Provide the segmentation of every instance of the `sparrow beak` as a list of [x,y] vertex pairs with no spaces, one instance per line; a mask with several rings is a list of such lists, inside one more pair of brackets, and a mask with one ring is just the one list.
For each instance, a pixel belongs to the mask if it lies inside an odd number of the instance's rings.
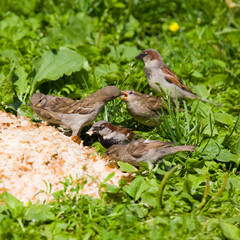
[[136,56],[135,59],[139,59],[142,60],[142,55],[140,54]]
[[90,136],[92,136],[94,133],[91,127],[86,133],[87,134]]
[[121,91],[121,95],[120,98],[122,101],[126,101],[128,96],[127,92]]
[[141,52],[140,54],[135,57],[135,59],[138,59],[143,60],[143,58],[148,54],[144,52]]

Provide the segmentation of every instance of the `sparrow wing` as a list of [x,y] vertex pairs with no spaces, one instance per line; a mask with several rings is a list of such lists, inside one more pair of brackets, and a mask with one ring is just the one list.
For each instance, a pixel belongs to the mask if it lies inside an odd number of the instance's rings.
[[147,95],[145,100],[145,104],[148,109],[155,112],[161,112],[161,109],[166,110],[166,109],[161,99],[150,95]]
[[31,104],[30,106],[35,109],[35,113],[37,113],[40,117],[40,111],[45,112],[51,112],[56,114],[58,113],[71,114],[75,113],[84,115],[89,114],[93,111],[96,102],[91,99],[86,98],[76,102],[77,101],[71,100],[73,99],[58,97],[53,97],[55,98],[47,99],[50,100],[45,107],[39,107]]
[[75,103],[75,101],[73,99],[64,97],[60,97],[51,95],[45,95],[40,93],[36,93],[34,94],[33,94],[30,100],[31,101],[31,105],[34,106],[49,110],[53,111],[57,111],[67,107],[71,104]]
[[54,112],[50,110],[45,109],[31,105],[31,108],[32,106],[34,112],[41,118],[46,121],[50,122],[51,123],[57,124],[61,124],[61,119],[57,112]]
[[147,153],[146,150],[147,152],[146,145],[142,140],[138,140],[133,142],[132,142],[128,145],[127,149],[126,149],[129,154],[133,157],[135,158],[139,158],[146,154]]
[[71,105],[75,103],[76,102],[72,99],[64,97],[56,97],[49,99],[49,106],[46,106],[45,109],[46,109],[57,112],[65,112],[69,107]]
[[170,83],[174,84],[180,88],[191,93],[193,92],[178,78],[176,74],[165,65],[161,69],[162,71],[165,75],[165,79]]
[[162,148],[168,147],[174,144],[173,142],[164,142],[156,140],[152,140],[140,139],[141,140],[137,140],[130,143],[127,150],[129,154],[136,158],[140,158],[148,153],[149,150],[154,150],[156,151]]
[[91,98],[87,97],[79,101],[75,101],[72,103],[61,109],[56,109],[56,112],[59,112],[67,114],[71,114],[75,113],[84,115],[89,114],[92,112],[97,101]]
[[127,128],[120,126],[118,126],[118,131],[126,136],[128,140],[131,140],[135,135],[135,133],[131,130]]
[[95,104],[96,103],[92,101],[88,101],[85,99],[82,100],[72,105],[68,108],[67,113],[72,114],[72,113],[76,113],[84,115],[92,113],[94,109]]

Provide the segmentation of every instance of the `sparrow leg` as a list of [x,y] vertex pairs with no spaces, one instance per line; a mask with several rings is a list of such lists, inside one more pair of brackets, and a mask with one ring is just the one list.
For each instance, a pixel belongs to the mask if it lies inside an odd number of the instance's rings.
[[72,134],[71,139],[71,140],[80,145],[82,141],[80,137],[76,136],[73,136]]
[[80,136],[81,132],[81,129],[83,128],[78,128],[80,127],[73,129],[72,130],[72,135],[71,140],[79,144],[81,144],[82,141]]

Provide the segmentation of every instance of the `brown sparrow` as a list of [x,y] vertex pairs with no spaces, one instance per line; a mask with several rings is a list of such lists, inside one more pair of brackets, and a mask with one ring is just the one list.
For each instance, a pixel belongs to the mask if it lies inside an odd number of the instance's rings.
[[[115,86],[108,86],[103,88],[83,99],[79,101],[66,100],[66,98],[56,97],[58,104],[51,104],[47,100],[44,104],[44,101],[49,98],[39,97],[33,95],[31,99],[32,103],[30,106],[32,107],[34,112],[42,119],[51,123],[61,125],[72,130],[72,136],[80,136],[81,131],[83,127],[88,125],[96,119],[100,112],[107,102],[121,95],[120,90]],[[38,98],[41,99],[46,99],[43,101],[34,101]],[[63,100],[62,104],[60,103],[62,98]]]
[[122,91],[122,95],[120,97],[122,101],[125,101],[127,108],[128,112],[133,118],[134,119],[142,124],[149,126],[155,126],[161,122],[161,119],[158,113],[162,113],[162,109],[166,113],[168,112],[167,111],[161,99],[162,98],[155,97],[151,95],[144,94],[134,91],[130,90],[132,91]]
[[96,134],[98,137],[99,141],[104,148],[108,148],[113,145],[116,144],[125,144],[129,142],[133,139],[135,135],[133,131],[127,128],[119,126],[114,125],[106,121],[101,121],[94,123],[92,126],[86,133],[91,136],[91,135]]
[[[64,97],[59,97],[51,95],[47,95],[40,93],[37,93],[33,94],[30,100],[32,105],[36,107],[42,108],[53,111],[56,110],[60,111],[66,108],[68,108],[69,105],[75,103],[75,102],[73,99]],[[37,113],[35,111],[33,112]],[[36,109],[32,109],[34,110]]]
[[166,66],[159,52],[154,49],[149,49],[142,51],[139,55],[134,58],[140,59],[144,62],[145,66],[145,74],[148,82],[150,86],[154,91],[159,92],[163,91],[170,95],[170,96],[174,101],[176,98],[176,91],[177,93],[177,98],[180,100],[184,98],[198,99],[204,102],[212,103],[218,106],[218,104],[208,100],[200,97],[193,93],[177,76],[177,75]]
[[127,145],[121,144],[113,145],[106,150],[104,156],[111,160],[126,162],[136,166],[140,166],[140,162],[147,162],[148,160],[152,163],[155,164],[165,156],[176,153],[180,151],[195,151],[196,146],[191,145],[173,146],[173,142],[165,142],[154,140],[143,139],[139,139],[131,142]]

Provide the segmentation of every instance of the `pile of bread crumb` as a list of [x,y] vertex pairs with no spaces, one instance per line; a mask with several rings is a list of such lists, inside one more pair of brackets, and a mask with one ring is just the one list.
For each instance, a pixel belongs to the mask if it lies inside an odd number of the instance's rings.
[[114,172],[116,174],[107,183],[117,185],[121,177],[127,177],[127,174],[120,171],[116,165],[112,165],[98,154],[92,147],[85,147],[74,142],[54,127],[50,126],[43,122],[39,123],[33,123],[28,118],[14,115],[0,111],[0,153],[1,157],[0,164],[0,194],[4,189],[25,203],[30,202],[41,202],[49,200],[49,195],[42,191],[48,192],[46,185],[52,185],[52,192],[63,189],[63,185],[58,181],[64,181],[64,177],[69,178],[70,174],[73,179],[85,178],[87,181],[82,193],[90,196],[99,197],[99,182],[102,182],[110,173]]

